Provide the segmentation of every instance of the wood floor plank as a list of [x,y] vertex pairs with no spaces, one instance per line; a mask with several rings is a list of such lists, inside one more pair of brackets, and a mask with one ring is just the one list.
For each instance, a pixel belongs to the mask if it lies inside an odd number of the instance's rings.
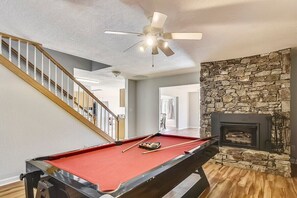
[[[297,198],[297,178],[286,178],[279,176],[257,172],[249,170],[245,170],[237,168],[219,165],[218,164],[206,163],[204,167],[205,172],[210,183],[210,187],[203,192],[199,198]],[[4,186],[0,186],[0,198],[25,198],[25,195],[23,182],[18,182]],[[175,193],[168,197],[176,198],[180,196],[180,194],[177,189]]]

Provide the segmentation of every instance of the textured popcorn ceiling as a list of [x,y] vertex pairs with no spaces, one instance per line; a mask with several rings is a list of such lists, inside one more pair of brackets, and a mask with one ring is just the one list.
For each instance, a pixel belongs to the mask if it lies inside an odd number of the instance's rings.
[[[181,73],[192,71],[198,71],[201,62],[241,57],[264,53],[285,48],[297,46],[297,0],[180,0],[0,0],[0,31],[33,40],[42,43],[45,47],[96,61],[113,66],[113,68],[121,71],[124,76],[129,77],[136,75],[156,76]],[[141,32],[144,25],[148,24],[148,18],[155,10],[168,15],[164,30],[175,32],[203,32],[203,39],[199,41],[170,41],[170,45],[176,54],[168,58],[161,54],[155,57],[155,67],[151,68],[151,57],[149,53],[140,53],[136,47],[123,54],[123,50],[140,40],[135,36],[107,35],[102,32],[106,29]]]

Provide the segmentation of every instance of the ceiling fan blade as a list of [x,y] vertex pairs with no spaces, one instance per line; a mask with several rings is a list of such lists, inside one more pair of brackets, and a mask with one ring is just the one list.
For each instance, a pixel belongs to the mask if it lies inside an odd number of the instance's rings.
[[165,44],[166,42],[162,40],[159,40],[158,43],[158,47],[166,56],[170,56],[174,54],[174,53],[171,49],[171,47],[170,49],[167,45],[166,47]]
[[152,47],[152,55],[157,55],[158,53],[158,47],[156,45]]
[[193,40],[201,40],[202,38],[202,33],[164,33],[163,36],[164,39],[178,39]]
[[143,34],[144,33],[129,32],[117,31],[105,30],[104,33],[109,34],[125,35],[133,35],[142,36]]
[[159,29],[163,28],[165,22],[167,18],[167,15],[157,12],[154,12],[153,18],[152,19],[151,26],[155,28],[161,28]]
[[123,52],[125,52],[129,50],[137,45],[142,42],[144,41],[142,40],[140,41],[139,41],[131,46],[124,50]]

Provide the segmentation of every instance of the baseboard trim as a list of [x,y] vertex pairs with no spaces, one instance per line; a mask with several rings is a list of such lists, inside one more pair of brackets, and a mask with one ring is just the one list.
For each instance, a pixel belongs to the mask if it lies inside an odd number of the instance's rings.
[[4,179],[1,179],[0,182],[0,186],[3,186],[9,184],[14,183],[18,181],[19,181],[19,176],[16,176],[8,178]]
[[182,128],[178,128],[176,129],[181,130],[187,129],[189,128],[184,128],[186,127]]
[[180,130],[193,129],[197,129],[198,130],[200,128],[194,127],[188,126],[190,127],[178,128],[176,129]]
[[195,126],[190,126],[187,128],[192,129],[199,129],[199,127]]

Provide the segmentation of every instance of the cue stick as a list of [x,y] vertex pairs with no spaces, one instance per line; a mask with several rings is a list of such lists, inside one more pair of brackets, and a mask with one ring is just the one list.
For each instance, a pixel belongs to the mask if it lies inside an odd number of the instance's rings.
[[123,150],[122,153],[123,153],[138,145],[144,141],[150,138],[159,133],[160,132],[156,132],[158,133],[152,134],[149,136],[136,143],[129,147]]
[[218,136],[217,134],[216,136],[212,136],[204,138],[193,140],[181,143],[176,144],[169,146],[157,149],[144,152],[141,154],[146,154],[150,153],[164,150],[180,146],[196,142],[206,140],[212,139]]

